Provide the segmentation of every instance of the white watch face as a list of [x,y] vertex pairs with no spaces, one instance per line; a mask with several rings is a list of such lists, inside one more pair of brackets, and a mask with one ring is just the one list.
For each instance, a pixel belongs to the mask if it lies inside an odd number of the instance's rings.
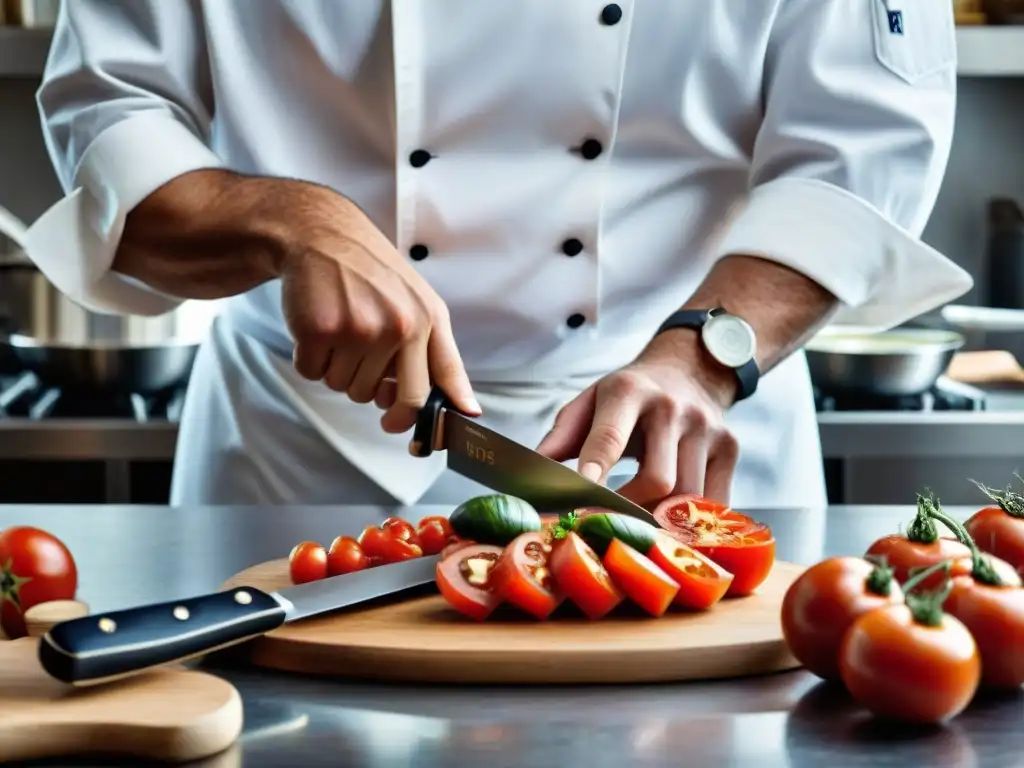
[[732,315],[717,315],[708,319],[703,328],[702,334],[705,345],[712,356],[726,367],[737,368],[747,363],[755,357],[756,349],[756,337],[750,325],[740,318]]

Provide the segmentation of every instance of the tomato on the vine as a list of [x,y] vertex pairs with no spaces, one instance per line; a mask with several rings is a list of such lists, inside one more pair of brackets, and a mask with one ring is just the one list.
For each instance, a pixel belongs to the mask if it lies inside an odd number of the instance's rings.
[[528,532],[518,536],[506,547],[490,575],[490,580],[493,592],[504,601],[539,619],[545,619],[557,608],[564,598],[555,585],[548,562],[551,550],[546,536],[540,532]]
[[320,544],[310,541],[306,541],[295,545],[289,556],[289,568],[291,580],[295,584],[301,584],[325,578],[328,573],[328,558],[327,551]]
[[440,560],[436,568],[436,583],[443,598],[457,611],[470,618],[481,621],[487,618],[502,601],[494,591],[490,576],[502,553],[502,549],[496,546],[467,543],[467,545],[455,550]]
[[843,637],[853,622],[862,615],[873,609],[903,603],[903,593],[890,568],[884,565],[874,565],[863,559],[854,557],[836,557],[821,562],[804,571],[789,587],[784,597],[781,615],[783,634],[788,647],[795,658],[812,673],[826,680],[839,680],[838,656]]
[[657,522],[669,535],[707,557],[733,575],[727,594],[734,596],[750,595],[768,578],[775,563],[776,543],[769,527],[720,503],[692,493],[670,497],[657,506],[653,514]]
[[978,484],[979,488],[996,504],[977,511],[964,526],[979,548],[1007,562],[1020,573],[1024,571],[1024,496],[1009,489],[1000,491]]
[[27,526],[11,527],[0,533],[0,626],[9,639],[24,637],[27,633],[23,613],[36,605],[49,601],[74,599],[77,588],[77,567],[69,550],[59,539],[43,530]]
[[331,545],[327,555],[328,575],[333,576],[355,572],[367,568],[369,564],[367,557],[358,541],[352,537],[344,536],[338,536]]

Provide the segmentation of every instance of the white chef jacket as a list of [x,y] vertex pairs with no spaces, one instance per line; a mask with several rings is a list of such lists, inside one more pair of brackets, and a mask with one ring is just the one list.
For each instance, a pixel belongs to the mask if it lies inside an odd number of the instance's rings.
[[[191,169],[225,167],[245,173],[306,179],[338,189],[359,205],[447,302],[467,370],[476,384],[540,386],[604,374],[634,359],[662,320],[692,293],[717,259],[728,253],[755,254],[786,264],[830,289],[843,304],[837,323],[875,328],[892,326],[959,296],[971,287],[970,276],[918,239],[933,206],[946,164],[954,123],[956,50],[951,5],[934,0],[657,0],[526,0],[498,3],[473,0],[65,0],[38,98],[48,146],[67,196],[30,229],[27,253],[58,288],[97,312],[160,314],[181,302],[109,270],[127,212],[164,182]],[[285,392],[337,449],[398,497],[415,501],[443,467],[405,456],[406,437],[383,436],[366,407],[309,386],[280,365]],[[798,417],[783,395],[792,392],[805,421],[810,397],[805,366],[799,358],[766,375],[757,396],[736,406],[751,436]],[[225,313],[234,326],[286,360],[291,347],[276,280],[230,300]],[[768,447],[776,466],[786,461],[787,445]]]

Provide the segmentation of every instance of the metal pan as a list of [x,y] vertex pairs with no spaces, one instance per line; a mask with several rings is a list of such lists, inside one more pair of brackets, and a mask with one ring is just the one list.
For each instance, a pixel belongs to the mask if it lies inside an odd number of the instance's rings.
[[904,396],[917,395],[929,390],[946,370],[953,356],[965,343],[964,335],[951,331],[921,328],[902,328],[879,333],[869,333],[829,329],[812,339],[805,347],[812,382],[823,392],[829,394],[867,394],[885,396]]

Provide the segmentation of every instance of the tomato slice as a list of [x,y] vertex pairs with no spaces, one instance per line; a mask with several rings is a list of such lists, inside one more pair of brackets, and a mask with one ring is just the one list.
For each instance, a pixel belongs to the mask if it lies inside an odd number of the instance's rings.
[[436,569],[436,583],[441,594],[451,607],[463,615],[478,621],[486,619],[502,601],[494,592],[491,582],[491,574],[502,553],[502,549],[496,546],[468,543],[440,560]]
[[734,579],[732,574],[705,556],[670,537],[661,535],[648,554],[649,559],[666,573],[679,586],[679,590],[673,601],[677,605],[693,609],[702,610],[709,608],[720,600],[726,593]]
[[660,617],[664,614],[680,590],[679,585],[651,560],[617,539],[613,539],[605,553],[603,563],[616,584],[631,600],[653,616]]
[[381,530],[400,540],[414,544],[418,544],[416,533],[416,527],[407,521],[399,517],[389,517],[380,526]]
[[570,532],[566,537],[553,543],[552,552],[548,560],[552,576],[560,591],[581,609],[588,618],[595,620],[606,615],[622,602],[624,595],[615,584],[597,554],[575,532]]
[[325,578],[328,572],[328,558],[326,550],[321,545],[311,541],[306,541],[295,545],[289,556],[289,570],[291,579],[294,584],[301,584]]
[[368,559],[357,540],[347,536],[340,536],[335,539],[327,553],[327,568],[329,576],[341,575],[358,571],[369,567]]
[[754,542],[737,546],[728,545],[718,546],[694,546],[694,550],[718,565],[734,576],[726,594],[731,597],[747,596],[755,592],[767,579],[771,573],[776,559],[776,542],[773,538],[762,542]]
[[657,507],[653,513],[656,520],[672,537],[692,547],[744,546],[754,543],[772,540],[773,536],[768,526],[724,505],[695,494],[684,494],[668,498]]
[[440,553],[442,559],[446,558],[449,554],[465,547],[472,546],[477,543],[467,539],[463,539],[453,536],[446,544]]
[[437,554],[443,550],[451,537],[450,530],[440,523],[437,519],[429,518],[423,520],[417,529],[416,537],[424,555],[432,555]]
[[520,535],[507,546],[491,574],[491,582],[495,593],[508,603],[541,620],[546,619],[558,606],[565,597],[556,589],[548,564],[551,548],[543,532],[529,532]]

